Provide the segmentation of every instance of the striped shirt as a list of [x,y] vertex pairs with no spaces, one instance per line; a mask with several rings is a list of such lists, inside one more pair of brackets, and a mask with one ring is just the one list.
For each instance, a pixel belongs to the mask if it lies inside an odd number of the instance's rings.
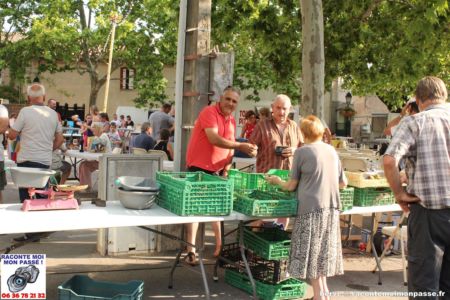
[[450,106],[447,104],[436,104],[428,107],[423,111],[405,119],[400,123],[386,152],[385,155],[393,156],[397,162],[402,158],[406,158],[406,172],[409,182],[407,188],[407,192],[417,196],[421,201],[421,205],[429,209],[441,209],[450,208]]
[[288,170],[292,168],[293,156],[285,158],[275,153],[275,148],[278,146],[299,147],[303,139],[300,131],[296,123],[291,120],[287,120],[286,126],[282,134],[280,132],[272,119],[262,121],[258,122],[249,140],[249,142],[258,146],[257,160],[256,165],[256,171],[260,173],[265,173],[270,169],[283,169]]

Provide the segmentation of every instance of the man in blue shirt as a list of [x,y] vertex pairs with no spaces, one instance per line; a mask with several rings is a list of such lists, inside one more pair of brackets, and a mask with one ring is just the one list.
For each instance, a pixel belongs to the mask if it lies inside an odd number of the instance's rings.
[[147,151],[153,149],[155,145],[155,141],[151,136],[151,127],[149,122],[144,122],[141,127],[141,134],[135,137],[133,141],[132,146],[134,148],[141,148],[146,150]]

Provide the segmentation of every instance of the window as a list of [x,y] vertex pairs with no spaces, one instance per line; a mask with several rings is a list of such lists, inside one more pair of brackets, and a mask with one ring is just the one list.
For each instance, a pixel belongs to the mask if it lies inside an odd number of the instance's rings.
[[124,67],[123,66],[120,70],[120,89],[123,90],[132,90],[134,89],[134,85],[135,69],[131,69]]

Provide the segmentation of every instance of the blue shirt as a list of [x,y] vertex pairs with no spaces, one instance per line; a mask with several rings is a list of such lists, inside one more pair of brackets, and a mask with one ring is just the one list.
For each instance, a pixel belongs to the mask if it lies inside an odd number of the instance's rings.
[[141,133],[141,134],[135,137],[132,146],[135,148],[141,148],[146,150],[147,151],[154,148],[155,144],[155,142],[153,138],[146,133]]

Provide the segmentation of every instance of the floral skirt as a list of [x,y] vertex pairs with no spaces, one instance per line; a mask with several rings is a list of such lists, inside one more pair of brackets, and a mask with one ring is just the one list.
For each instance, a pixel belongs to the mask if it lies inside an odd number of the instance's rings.
[[321,276],[329,277],[336,275],[343,274],[343,264],[340,229],[339,211],[333,208],[327,208],[314,211],[297,217],[293,228],[291,246],[290,261],[288,269],[290,276],[303,279],[315,279]]

